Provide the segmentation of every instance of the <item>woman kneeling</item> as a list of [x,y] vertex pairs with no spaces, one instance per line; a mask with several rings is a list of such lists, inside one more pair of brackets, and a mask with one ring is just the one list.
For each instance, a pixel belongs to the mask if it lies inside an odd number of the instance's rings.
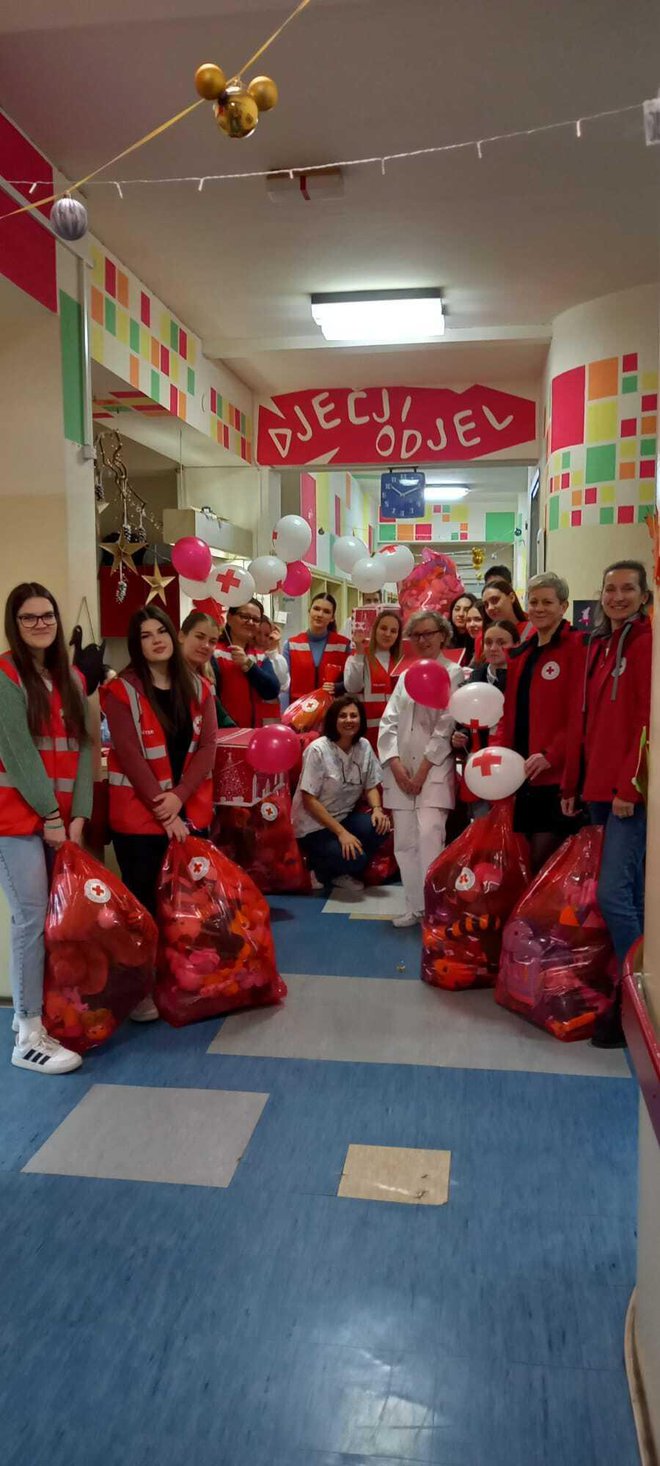
[[[306,858],[319,883],[324,887],[337,886],[356,891],[364,888],[359,878],[391,826],[382,808],[380,792],[381,768],[366,737],[366,717],[363,705],[347,694],[333,701],[326,715],[323,736],[311,744],[305,752],[302,773],[293,801],[293,819],[294,829]],[[357,812],[356,805],[365,797],[370,811]]]

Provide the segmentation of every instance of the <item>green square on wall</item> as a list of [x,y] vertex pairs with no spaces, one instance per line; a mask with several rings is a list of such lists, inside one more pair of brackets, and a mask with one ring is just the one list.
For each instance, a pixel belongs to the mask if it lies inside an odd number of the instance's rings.
[[397,529],[396,524],[380,524],[378,528],[378,538],[381,543],[395,542]]
[[130,319],[130,350],[135,354],[140,355],[140,326],[138,320]]
[[570,470],[571,458],[570,451],[566,451],[562,453],[562,471]]
[[158,372],[152,369],[151,374],[151,389],[150,396],[153,401],[158,404],[160,403],[160,377]]
[[194,396],[195,392],[195,370],[189,367],[187,370],[187,391],[189,396]]
[[179,349],[179,329],[177,324],[172,320],[170,323],[170,349],[178,353]]
[[616,444],[611,444],[594,447],[588,447],[586,453],[586,464],[585,481],[587,485],[597,483],[601,481],[610,482],[614,481],[616,477]]
[[105,296],[104,308],[105,328],[111,335],[116,335],[116,307],[115,302]]
[[604,507],[599,510],[599,523],[602,525],[610,525],[614,523],[614,507]]
[[516,517],[514,512],[485,512],[485,542],[513,541]]
[[656,454],[657,442],[656,438],[642,438],[640,446],[640,453],[642,457],[655,457]]
[[654,513],[654,505],[650,503],[649,504],[639,505],[637,512],[637,522],[642,523],[646,520],[648,516]]
[[638,375],[625,375],[622,380],[622,393],[625,394],[636,393],[638,390]]
[[559,506],[560,498],[559,494],[555,494],[549,499],[548,520],[548,529],[551,531],[557,530],[559,526]]

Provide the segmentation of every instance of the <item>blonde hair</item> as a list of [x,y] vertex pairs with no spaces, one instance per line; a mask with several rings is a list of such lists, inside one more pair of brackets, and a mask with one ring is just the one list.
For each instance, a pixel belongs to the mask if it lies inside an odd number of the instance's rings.
[[385,617],[392,617],[398,624],[398,633],[397,638],[391,649],[391,654],[398,658],[400,656],[403,631],[401,619],[396,609],[383,609],[376,618],[372,630],[369,642],[368,654],[371,659],[375,658],[378,650],[376,643],[376,633],[379,626]]

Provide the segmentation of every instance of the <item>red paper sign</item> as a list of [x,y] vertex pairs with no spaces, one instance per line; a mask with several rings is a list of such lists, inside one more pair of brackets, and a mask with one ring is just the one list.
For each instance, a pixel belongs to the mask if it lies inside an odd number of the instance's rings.
[[460,393],[448,388],[387,388],[307,390],[279,395],[260,405],[258,417],[257,460],[263,466],[345,463],[361,465],[471,460],[536,440],[536,406],[535,401],[477,384]]

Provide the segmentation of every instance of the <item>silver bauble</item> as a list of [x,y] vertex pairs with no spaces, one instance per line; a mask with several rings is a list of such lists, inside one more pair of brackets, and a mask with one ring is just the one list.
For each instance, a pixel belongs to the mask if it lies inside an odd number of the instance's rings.
[[86,208],[80,201],[69,197],[65,197],[55,201],[50,214],[50,221],[56,234],[62,239],[68,241],[80,240],[86,233],[88,228],[88,217]]

